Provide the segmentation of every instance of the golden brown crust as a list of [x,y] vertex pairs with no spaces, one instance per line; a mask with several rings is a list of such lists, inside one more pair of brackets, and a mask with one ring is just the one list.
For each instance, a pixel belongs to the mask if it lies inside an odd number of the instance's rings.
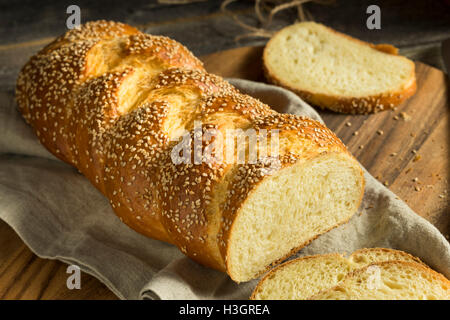
[[179,43],[167,37],[150,35],[148,34],[138,33],[130,36],[127,40],[125,46],[126,55],[138,55],[152,57],[157,59],[164,63],[168,67],[180,67],[190,69],[204,70],[202,62],[195,57],[193,55],[188,49]]
[[[263,69],[266,79],[273,84],[283,87],[294,92],[301,98],[310,103],[323,109],[328,109],[339,113],[358,114],[364,114],[375,113],[380,111],[392,109],[400,104],[410,97],[415,93],[417,88],[415,76],[415,66],[412,61],[406,60],[411,64],[412,68],[411,80],[408,86],[397,92],[391,92],[384,94],[362,97],[346,97],[322,94],[299,89],[291,86],[274,74],[270,69],[267,59],[267,50],[265,49],[263,53]],[[328,27],[324,26],[328,30],[340,36],[363,45],[366,45],[378,51],[394,55],[398,55],[398,49],[392,45],[386,44],[374,44],[362,41],[337,31]],[[270,40],[268,41],[265,48],[270,47]],[[272,39],[278,35],[275,34]]]
[[416,81],[412,82],[409,87],[400,92],[394,93],[390,93],[386,95],[370,96],[362,98],[346,98],[315,93],[297,89],[287,85],[278,79],[265,68],[265,74],[268,81],[276,85],[278,85],[294,92],[301,98],[310,103],[323,109],[328,109],[339,113],[358,114],[363,114],[376,113],[380,111],[389,110],[394,108],[399,105],[414,94],[416,91]]
[[[281,166],[285,166],[322,152],[339,152],[348,153],[341,141],[328,129],[316,121],[302,117],[278,114],[265,104],[240,92],[220,77],[206,73],[200,61],[180,44],[166,37],[146,35],[129,26],[112,22],[99,21],[88,23],[63,35],[30,59],[19,75],[16,94],[19,108],[25,119],[34,129],[43,145],[62,160],[78,168],[109,200],[115,212],[124,223],[144,235],[174,244],[188,256],[205,265],[228,272],[225,257],[226,249],[221,251],[218,239],[226,243],[229,223],[248,192],[262,180],[236,174],[241,170],[254,171],[234,163],[205,162],[188,164],[173,162],[171,156],[172,149],[183,138],[181,131],[186,131],[191,138],[196,133],[195,120],[203,122],[201,130],[212,129],[223,132],[228,128],[280,129],[281,135],[298,135],[297,145],[302,146],[305,140],[311,143],[310,152],[302,156],[283,150]],[[240,181],[248,186],[248,190],[237,185]],[[235,194],[237,198],[227,199],[226,194]],[[202,149],[209,142],[203,140]]]

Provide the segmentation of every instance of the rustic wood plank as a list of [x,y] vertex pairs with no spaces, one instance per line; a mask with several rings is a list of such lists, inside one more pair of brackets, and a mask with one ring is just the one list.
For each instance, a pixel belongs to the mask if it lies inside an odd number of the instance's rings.
[[[348,116],[325,111],[320,112],[325,121],[349,147],[363,165],[383,182],[388,182],[390,189],[409,204],[411,208],[437,226],[440,231],[448,235],[450,228],[448,193],[449,181],[449,165],[448,160],[450,135],[449,120],[449,100],[448,79],[441,71],[417,62],[418,93],[395,111],[390,111],[368,116]],[[35,256],[23,243],[13,230],[0,221],[0,299],[115,299],[115,295],[96,279],[83,273],[81,290],[68,290],[66,286],[66,265],[62,262],[42,259]],[[264,80],[261,68],[261,47],[247,47],[213,54],[203,58],[206,68],[211,72],[227,77],[234,77],[260,81]],[[403,111],[411,118],[407,121],[401,118],[395,121],[393,116],[397,116]],[[414,186],[420,186],[422,191],[415,191]],[[376,134],[377,130],[384,130],[382,135]],[[420,160],[414,161],[416,155],[421,155]],[[417,150],[417,154],[413,154],[411,150]],[[411,181],[417,177],[418,183]],[[352,135],[357,130],[359,135]],[[349,121],[352,126],[346,126]],[[358,147],[364,145],[363,150]],[[395,156],[390,155],[395,152]]]
[[11,299],[118,299],[108,288],[95,278],[83,272],[81,276],[81,290],[69,290],[66,285],[66,282],[68,274],[66,273],[67,265],[62,262],[53,260],[41,259],[34,254],[30,250],[10,227],[4,222],[0,220],[0,300]]

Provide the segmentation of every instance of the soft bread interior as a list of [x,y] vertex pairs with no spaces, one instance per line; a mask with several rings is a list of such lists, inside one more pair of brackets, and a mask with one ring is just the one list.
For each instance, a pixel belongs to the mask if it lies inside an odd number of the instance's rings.
[[276,174],[267,177],[251,192],[238,213],[232,227],[228,244],[227,263],[230,276],[236,281],[247,281],[256,277],[263,272],[272,264],[282,259],[298,248],[306,244],[317,236],[350,219],[357,209],[361,200],[363,189],[363,180],[361,171],[356,161],[346,154],[327,153],[319,155],[307,161],[302,161],[281,170]]
[[357,40],[341,35],[322,25],[311,22],[306,22],[293,25],[282,30],[272,38],[266,48],[264,59],[270,75],[276,79],[280,79],[283,83],[292,88],[318,94],[345,97],[363,97],[401,91],[409,86],[414,79],[414,64],[405,58],[379,51]]
[[400,261],[420,263],[425,266],[419,259],[402,251],[382,248],[368,248],[358,250],[346,258],[339,254],[329,254],[312,256],[295,259],[285,263],[270,271],[260,282],[253,293],[251,298],[255,300],[300,300],[307,299],[320,292],[338,285],[348,273],[356,269],[363,268],[368,265],[374,263],[390,261]]
[[441,275],[417,263],[395,261],[372,264],[347,276],[340,285],[322,292],[312,297],[314,299],[338,300],[433,300],[450,299],[450,282]]
[[405,252],[398,250],[382,248],[364,248],[356,251],[350,255],[349,260],[355,267],[361,268],[373,263],[388,261],[396,261],[415,262],[421,264],[425,266],[421,260]]
[[256,291],[252,297],[255,300],[303,300],[323,290],[333,287],[343,279],[347,273],[351,271],[352,267],[348,260],[337,254],[329,254],[331,255],[315,256],[287,263],[276,270],[263,280],[264,282]]

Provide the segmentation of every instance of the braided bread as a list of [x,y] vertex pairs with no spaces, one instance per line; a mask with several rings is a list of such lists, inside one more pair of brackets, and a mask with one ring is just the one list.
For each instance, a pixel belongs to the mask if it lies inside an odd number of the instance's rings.
[[[31,125],[42,144],[58,158],[74,166],[94,184],[110,201],[112,207],[122,222],[146,236],[174,244],[185,254],[201,264],[226,272],[237,282],[250,280],[261,274],[273,264],[288,256],[321,234],[347,221],[357,209],[362,198],[364,181],[359,165],[336,136],[325,126],[309,118],[286,114],[279,114],[263,103],[240,92],[222,78],[207,73],[200,62],[184,46],[166,37],[145,34],[130,26],[121,23],[97,21],[87,23],[62,35],[31,58],[21,71],[17,81],[16,96],[19,109],[27,123]],[[204,152],[216,137],[206,139],[208,130],[224,133],[231,129],[278,132],[267,134],[269,140],[278,139],[278,157],[260,157],[255,161],[236,161],[237,148],[231,148],[231,161],[207,161],[208,157],[195,161],[196,151]],[[184,140],[194,152],[183,161],[174,161],[174,151],[180,144]],[[244,151],[248,154],[250,143],[244,140]],[[220,148],[213,148],[212,156],[221,154]],[[192,139],[200,135],[200,146]]]

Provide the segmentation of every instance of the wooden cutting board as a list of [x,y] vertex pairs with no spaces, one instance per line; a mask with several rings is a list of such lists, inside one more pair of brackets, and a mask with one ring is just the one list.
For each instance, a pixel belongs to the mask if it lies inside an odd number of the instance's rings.
[[[418,87],[417,94],[394,111],[388,111],[373,115],[343,115],[325,111],[319,111],[327,125],[344,141],[350,150],[367,169],[402,199],[407,202],[412,209],[435,225],[447,238],[450,232],[449,191],[449,153],[450,131],[449,124],[450,102],[449,79],[440,71],[417,61],[416,68]],[[83,273],[81,290],[68,290],[66,286],[66,265],[62,262],[42,259],[33,254],[13,231],[4,222],[0,222],[0,299],[115,299],[114,294],[92,276]],[[262,47],[245,47],[212,54],[202,58],[208,71],[225,77],[234,77],[264,82],[261,65]]]

